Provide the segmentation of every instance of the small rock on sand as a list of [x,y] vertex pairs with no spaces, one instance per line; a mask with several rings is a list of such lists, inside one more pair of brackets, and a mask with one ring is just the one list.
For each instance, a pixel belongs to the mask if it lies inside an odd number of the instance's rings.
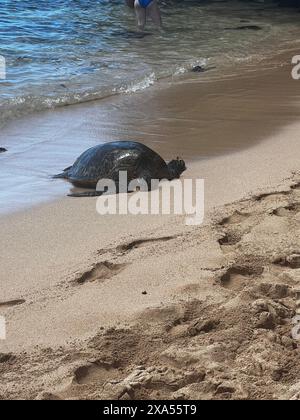
[[197,73],[201,73],[206,71],[207,70],[203,67],[199,65],[196,66],[195,65],[192,69],[192,72]]

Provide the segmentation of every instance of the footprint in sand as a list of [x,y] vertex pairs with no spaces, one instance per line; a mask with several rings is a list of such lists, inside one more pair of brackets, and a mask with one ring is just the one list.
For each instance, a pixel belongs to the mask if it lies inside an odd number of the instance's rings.
[[297,253],[293,254],[275,259],[273,263],[278,266],[285,267],[283,268],[299,269],[300,267],[300,254],[295,254]]
[[105,364],[99,361],[97,361],[90,364],[84,365],[80,367],[75,370],[74,375],[73,384],[86,385],[93,383],[104,383],[109,380],[111,380],[119,376],[120,372],[111,365]]
[[107,280],[113,277],[118,274],[126,268],[127,264],[116,264],[106,261],[104,261],[95,265],[91,270],[87,271],[79,276],[75,281],[76,284],[84,284],[88,282],[102,281]]
[[238,266],[232,266],[227,270],[225,274],[222,275],[220,279],[221,285],[225,288],[236,292],[240,291],[249,284],[251,280],[257,277],[261,276],[264,270],[263,267],[252,267],[246,266],[248,267]]
[[229,232],[231,233],[227,233],[220,239],[218,241],[221,246],[230,246],[238,244],[241,240],[242,239],[241,235],[235,234],[237,233]]
[[242,213],[236,210],[233,214],[223,219],[219,224],[224,230],[223,235],[218,241],[221,247],[222,248],[228,246],[233,246],[238,244],[242,240],[244,235],[250,232],[256,223],[255,216],[254,214],[246,213]]
[[284,199],[285,197],[291,193],[291,191],[287,190],[289,191],[284,191],[269,193],[263,193],[258,195],[254,197],[254,200],[258,202],[261,202],[267,199],[275,197]]
[[24,304],[26,301],[23,299],[18,299],[14,300],[1,302],[0,300],[0,309],[3,308],[7,308]]
[[293,204],[278,208],[273,211],[272,214],[277,216],[280,217],[284,217],[292,215],[294,215],[300,212],[300,203],[293,203]]
[[[80,275],[75,279],[75,283],[80,285],[89,282],[102,281],[110,279],[124,270],[128,265],[127,263],[122,263],[118,264],[107,261],[105,261],[96,264],[93,268],[87,271]],[[172,236],[167,236],[165,237],[156,238],[150,239],[143,239],[137,240],[118,246],[115,250],[119,253],[125,254],[130,251],[137,248],[141,247],[146,244],[153,243],[170,241],[175,238]]]
[[53,391],[44,392],[39,395],[37,399],[42,400],[57,400],[82,399],[93,390],[93,393],[102,391],[100,390],[108,383],[116,383],[122,380],[124,376],[115,366],[100,361],[90,362],[79,367],[75,370],[70,384],[65,388],[57,392]]
[[142,239],[133,241],[129,243],[124,244],[117,247],[117,251],[124,253],[140,247],[144,245],[153,243],[162,242],[166,242],[171,240],[175,238],[176,237],[170,236],[165,236],[167,237],[162,237],[150,239]]
[[225,226],[231,224],[239,224],[243,222],[246,219],[250,217],[250,214],[246,213],[242,213],[238,211],[236,211],[230,216],[225,218],[219,223],[221,226]]
[[294,190],[299,190],[300,188],[300,182],[299,182],[297,183],[296,183],[292,185],[291,184],[291,189]]
[[15,357],[12,353],[0,353],[0,364],[11,363],[16,359],[16,355]]

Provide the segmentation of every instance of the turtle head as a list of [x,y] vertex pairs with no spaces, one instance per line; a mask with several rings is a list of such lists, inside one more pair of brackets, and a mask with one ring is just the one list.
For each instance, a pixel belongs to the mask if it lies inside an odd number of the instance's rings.
[[170,176],[170,179],[174,179],[179,178],[182,173],[187,169],[184,160],[183,160],[178,157],[176,158],[178,159],[170,161],[168,164],[168,168]]

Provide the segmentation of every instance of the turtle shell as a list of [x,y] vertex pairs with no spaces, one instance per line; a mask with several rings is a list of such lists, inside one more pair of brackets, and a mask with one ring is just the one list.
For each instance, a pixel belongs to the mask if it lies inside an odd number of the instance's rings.
[[127,171],[128,183],[134,179],[143,178],[160,179],[167,178],[169,173],[166,162],[155,152],[141,143],[124,141],[108,143],[96,146],[89,149],[78,158],[72,167],[66,170],[66,178],[76,186],[84,187],[95,188],[100,179],[111,179],[117,183],[120,171]]

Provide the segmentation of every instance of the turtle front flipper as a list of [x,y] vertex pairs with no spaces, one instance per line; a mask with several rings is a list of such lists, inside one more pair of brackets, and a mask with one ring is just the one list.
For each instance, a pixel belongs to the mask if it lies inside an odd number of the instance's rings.
[[102,191],[98,191],[94,190],[96,191],[90,191],[78,193],[72,193],[68,194],[68,197],[74,197],[78,198],[83,197],[99,197],[103,195],[105,193]]

